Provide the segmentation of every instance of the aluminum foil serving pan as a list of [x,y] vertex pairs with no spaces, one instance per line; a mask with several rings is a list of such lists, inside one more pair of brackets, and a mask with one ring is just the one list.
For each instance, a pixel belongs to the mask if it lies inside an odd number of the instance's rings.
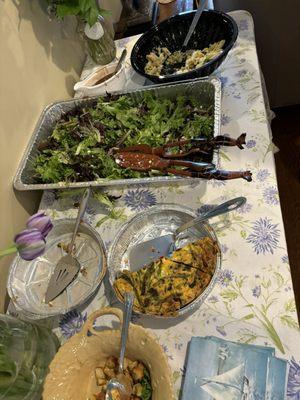
[[18,256],[15,258],[10,268],[7,286],[8,293],[16,309],[29,319],[41,319],[56,315],[64,314],[74,308],[83,304],[94,294],[101,282],[106,272],[106,257],[103,243],[98,233],[89,225],[85,223],[80,223],[78,233],[75,242],[75,255],[81,265],[81,269],[71,284],[55,299],[47,304],[45,302],[45,296],[50,278],[59,259],[66,254],[65,250],[71,239],[72,233],[74,230],[75,219],[63,219],[55,222],[54,227],[47,239],[47,247],[45,253],[41,256],[29,262],[22,259]]
[[[98,97],[92,97],[84,99],[75,99],[53,103],[44,109],[26,149],[17,171],[14,181],[14,187],[18,190],[38,190],[68,188],[81,188],[89,186],[102,187],[111,187],[122,186],[131,184],[160,183],[169,183],[183,179],[188,179],[172,176],[164,176],[128,179],[120,179],[116,180],[100,179],[96,181],[76,182],[72,183],[68,182],[50,183],[45,184],[35,183],[34,176],[33,162],[38,153],[38,144],[43,141],[52,134],[56,122],[61,118],[62,114],[76,108],[91,106],[94,104]],[[214,111],[214,136],[220,135],[221,97],[221,83],[219,79],[214,77],[206,79],[198,79],[191,81],[186,81],[175,84],[166,84],[153,86],[126,92],[118,92],[115,94],[126,94],[132,98],[139,104],[145,92],[147,92],[158,98],[169,98],[173,99],[179,96],[192,96],[199,100],[200,104],[206,107],[212,107]],[[214,152],[213,164],[218,165],[218,154]]]
[[[108,255],[108,267],[110,284],[114,287],[114,282],[123,270],[130,270],[129,255],[131,248],[137,244],[155,238],[172,233],[181,225],[188,221],[193,217],[196,217],[196,213],[189,208],[172,204],[162,204],[152,207],[147,211],[137,214],[122,227],[115,238]],[[181,248],[189,243],[193,242],[204,237],[208,237],[215,241],[219,249],[216,261],[215,270],[209,283],[201,294],[191,302],[180,309],[177,317],[192,311],[200,306],[209,294],[216,283],[218,273],[221,267],[221,250],[215,233],[212,227],[207,223],[201,223],[196,226],[187,230],[178,237],[176,241],[176,248]],[[170,318],[170,316],[159,316],[151,314],[155,318]],[[135,312],[141,314],[136,308]],[[119,298],[117,291],[115,291],[118,298]]]

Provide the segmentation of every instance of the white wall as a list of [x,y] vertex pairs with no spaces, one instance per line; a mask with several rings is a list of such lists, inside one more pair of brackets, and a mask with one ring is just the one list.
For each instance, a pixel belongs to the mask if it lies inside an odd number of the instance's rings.
[[[14,193],[12,186],[12,180],[22,153],[28,141],[37,120],[44,106],[55,100],[68,98],[73,95],[73,86],[81,70],[85,55],[76,33],[76,20],[71,18],[63,23],[49,20],[45,10],[46,0],[0,0],[0,7],[0,227],[0,249],[4,248],[10,244],[15,233],[23,227],[28,214],[33,212],[37,209],[39,198],[39,193]],[[0,264],[0,312],[3,308],[5,295],[6,279],[9,259],[1,259]]]

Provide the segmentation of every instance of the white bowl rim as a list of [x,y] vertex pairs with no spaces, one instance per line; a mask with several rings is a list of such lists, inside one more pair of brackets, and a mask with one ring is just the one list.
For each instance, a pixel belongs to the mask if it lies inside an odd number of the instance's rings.
[[103,86],[107,85],[107,83],[113,80],[119,76],[125,69],[125,62],[122,63],[119,71],[108,79],[101,83],[97,85],[88,86],[83,84],[75,89],[75,88],[78,84],[82,83],[86,80],[92,78],[93,75],[97,72],[102,71],[100,70],[111,66],[117,65],[117,62],[113,63],[115,64],[105,65],[101,66],[101,67],[93,72],[83,80],[78,82],[74,85],[74,89],[75,91],[79,91],[85,89],[90,89],[90,90],[99,88]]

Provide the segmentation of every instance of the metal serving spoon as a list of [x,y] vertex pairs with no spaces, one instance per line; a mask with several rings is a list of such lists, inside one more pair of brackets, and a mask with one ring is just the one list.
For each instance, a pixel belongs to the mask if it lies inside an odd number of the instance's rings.
[[127,51],[125,47],[122,52],[116,67],[113,73],[113,75],[117,74],[117,73],[120,69],[122,65],[122,63],[124,60],[127,54]]
[[[199,3],[198,8],[194,16],[189,29],[182,46],[180,50],[178,50],[184,53],[187,49],[188,44],[193,33],[195,29],[208,0],[200,0]],[[159,76],[162,78],[166,75],[169,75],[174,73],[179,69],[185,64],[185,59],[184,57],[182,61],[172,65],[166,66],[163,69],[164,74]]]
[[112,379],[107,383],[107,387],[105,400],[113,400],[112,391],[118,391],[121,397],[121,400],[129,400],[132,393],[132,385],[130,379],[124,373],[124,360],[127,340],[128,334],[129,326],[131,319],[134,298],[134,294],[131,292],[125,292],[125,302],[123,316],[123,320],[121,336],[121,347],[120,352],[119,363],[118,374],[116,378]]
[[208,0],[200,0],[199,3],[198,8],[195,14],[191,24],[188,32],[185,38],[181,51],[186,51],[188,43],[195,29],[203,11],[206,5],[207,1]]

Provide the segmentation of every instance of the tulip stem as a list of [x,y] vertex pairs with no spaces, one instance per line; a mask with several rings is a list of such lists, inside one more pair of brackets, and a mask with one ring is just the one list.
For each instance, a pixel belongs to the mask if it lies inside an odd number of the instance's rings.
[[7,255],[15,253],[17,250],[17,249],[16,245],[13,245],[8,248],[4,250],[0,251],[0,258],[1,258]]

